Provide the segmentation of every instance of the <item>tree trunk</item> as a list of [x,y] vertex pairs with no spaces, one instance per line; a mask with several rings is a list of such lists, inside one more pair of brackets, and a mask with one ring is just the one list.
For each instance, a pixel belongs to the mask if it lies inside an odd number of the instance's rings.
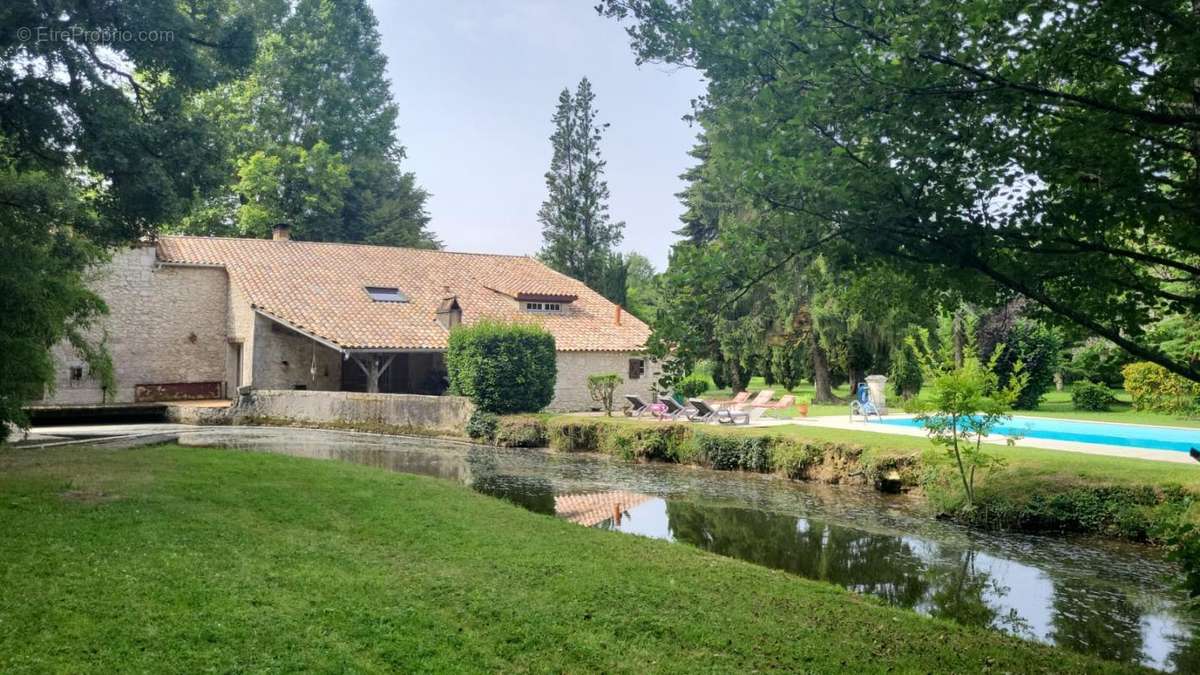
[[851,396],[856,398],[857,392],[857,388],[859,383],[865,382],[865,371],[856,367],[852,367],[848,369],[848,374]]
[[749,378],[745,375],[736,358],[726,362],[727,372],[731,389],[735,393],[744,391],[748,383]]
[[810,333],[810,345],[812,357],[814,392],[813,402],[820,404],[829,404],[838,402],[832,392],[828,360],[827,356],[814,333]]
[[962,368],[964,359],[965,333],[964,322],[961,309],[955,312],[953,320],[954,363],[956,368]]

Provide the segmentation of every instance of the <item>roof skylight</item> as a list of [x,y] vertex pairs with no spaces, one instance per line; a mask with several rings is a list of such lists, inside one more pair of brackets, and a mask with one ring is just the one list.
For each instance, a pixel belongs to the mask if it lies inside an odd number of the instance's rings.
[[367,293],[374,302],[398,302],[403,303],[408,302],[408,298],[398,288],[392,287],[364,287]]

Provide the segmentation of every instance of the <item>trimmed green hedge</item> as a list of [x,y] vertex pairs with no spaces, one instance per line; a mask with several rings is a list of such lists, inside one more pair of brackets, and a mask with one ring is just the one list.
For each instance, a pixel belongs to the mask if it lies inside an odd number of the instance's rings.
[[541,411],[553,398],[556,377],[556,350],[553,335],[534,325],[482,322],[469,326],[456,328],[450,335],[446,359],[452,393],[469,397],[481,411],[503,414]]

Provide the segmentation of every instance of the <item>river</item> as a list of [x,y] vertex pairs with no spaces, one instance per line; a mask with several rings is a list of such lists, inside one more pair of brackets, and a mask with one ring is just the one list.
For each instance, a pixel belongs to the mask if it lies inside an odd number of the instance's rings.
[[765,475],[724,472],[665,464],[636,464],[596,455],[501,449],[444,441],[290,429],[240,428],[232,431],[210,430],[182,433],[180,443],[346,461],[388,470],[445,478],[536,512],[566,518],[580,524],[693,545],[708,551],[836,584],[924,614],[1002,631],[1113,660],[1178,672],[1200,672],[1200,620],[1171,580],[1179,571],[1152,548],[1089,539],[979,532],[930,518],[919,500],[903,495],[885,495],[866,488],[799,483]]

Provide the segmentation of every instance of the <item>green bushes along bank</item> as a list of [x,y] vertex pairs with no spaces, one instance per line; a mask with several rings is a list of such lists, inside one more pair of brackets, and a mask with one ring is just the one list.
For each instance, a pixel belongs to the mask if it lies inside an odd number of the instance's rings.
[[867,485],[883,491],[918,491],[928,499],[934,511],[974,527],[1035,532],[1094,534],[1141,542],[1168,543],[1179,529],[1195,519],[1195,493],[1191,488],[1114,476],[1112,480],[1061,470],[1030,471],[1028,465],[995,471],[982,480],[974,507],[965,503],[951,466],[936,452],[908,448],[888,450],[837,440],[825,440],[784,433],[767,433],[668,423],[649,423],[568,416],[552,417],[520,416],[500,419],[499,426],[510,430],[496,433],[495,444],[510,447],[534,447],[511,439],[545,439],[545,444],[557,452],[596,452],[634,461],[657,461],[694,465],[712,469],[772,473],[790,479],[838,484]]

